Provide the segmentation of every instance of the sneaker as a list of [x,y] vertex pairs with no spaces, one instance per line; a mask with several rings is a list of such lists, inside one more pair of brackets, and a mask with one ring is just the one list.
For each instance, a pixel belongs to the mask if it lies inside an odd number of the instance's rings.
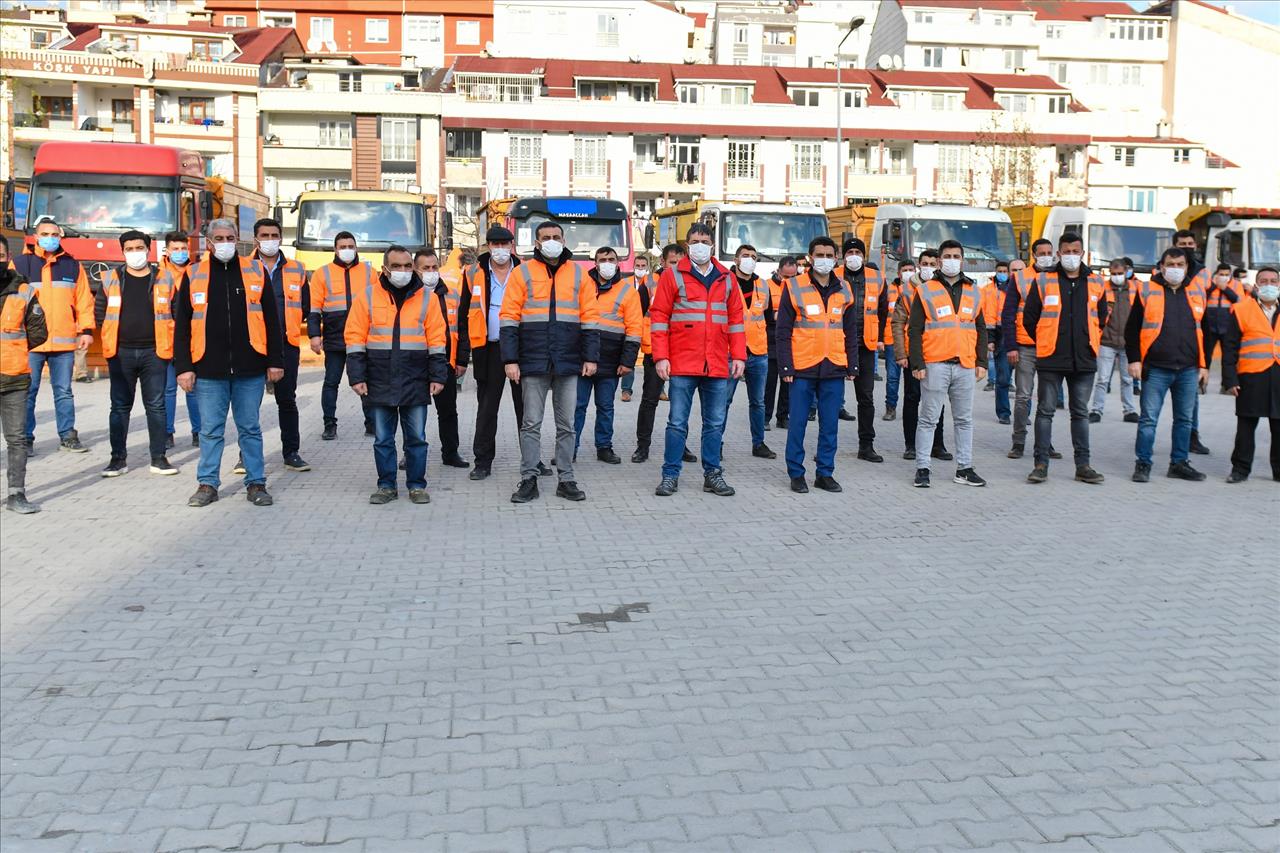
[[32,458],[36,456],[36,452],[33,446],[32,440],[28,439],[26,443],[26,455],[28,459]]
[[174,433],[168,433],[166,440],[166,449],[171,449],[175,448],[175,437]]
[[1233,469],[1226,479],[1227,484],[1235,484],[1242,483],[1248,480],[1249,475],[1245,473]]
[[6,500],[5,507],[10,511],[20,514],[33,514],[40,511],[40,507],[28,501],[24,492],[19,491],[9,495]]
[[1206,479],[1206,475],[1192,467],[1188,460],[1176,463],[1172,463],[1169,467],[1166,477],[1198,482]]
[[869,447],[858,451],[857,456],[858,459],[874,463],[880,463],[884,461],[883,456],[875,451],[874,448]]
[[71,430],[66,437],[63,438],[60,443],[60,449],[66,451],[76,453],[83,453],[88,452],[88,448],[81,443],[75,430]]
[[943,446],[937,446],[932,449],[931,453],[931,457],[943,461],[950,461],[955,457]]
[[442,464],[447,467],[451,467],[463,469],[470,468],[470,463],[465,460],[456,453],[442,456]]
[[777,453],[767,446],[767,444],[761,443],[761,444],[754,446],[752,452],[753,457],[768,459],[777,459]]
[[674,477],[663,477],[659,485],[655,491],[655,496],[672,496],[678,489],[678,479]]
[[982,487],[986,485],[986,480],[977,475],[973,468],[958,469],[952,481],[958,484],[976,487]]
[[983,387],[984,392],[991,392],[995,390],[995,384],[992,382],[987,382]]
[[301,457],[299,453],[295,452],[284,457],[284,464],[287,469],[298,472],[306,472],[311,470],[311,466]]
[[331,441],[336,439],[337,433],[336,423],[325,423],[321,436],[322,440]]
[[200,447],[199,431],[192,431],[191,446],[194,447]]
[[999,424],[1006,425],[1010,425],[1011,421],[1010,417],[1006,416],[998,416],[997,420]]
[[79,377],[74,380],[75,382],[83,384],[89,384],[94,381],[94,377],[90,375],[86,374]]
[[1094,424],[1102,422],[1102,414],[1098,412],[1091,412],[1088,417],[1089,423]]
[[167,459],[167,457],[162,456],[151,460],[149,468],[149,473],[160,475],[167,476],[178,475],[179,469],[172,465]]
[[909,447],[902,453],[902,458],[905,460],[916,460],[916,452],[914,447]]
[[1059,460],[1063,458],[1063,455],[1058,451],[1050,444],[1049,453],[1049,459]]
[[682,459],[683,463],[698,463],[698,457],[686,448],[683,452]]
[[124,458],[111,458],[108,465],[101,472],[101,476],[105,478],[112,478],[120,476],[124,474],[128,471],[127,463]]
[[829,492],[835,493],[842,492],[842,487],[832,476],[817,476],[814,482],[814,486],[819,489]]
[[365,437],[375,437],[376,435],[375,429],[372,423],[366,422],[365,427]]
[[915,473],[913,485],[916,488],[930,488],[930,470],[926,468],[922,469],[918,468]]
[[246,474],[246,469],[242,457],[237,457],[237,460],[232,469],[232,473],[242,475]]
[[1150,463],[1136,462],[1133,474],[1131,478],[1134,483],[1149,483],[1151,467]]
[[389,503],[398,499],[398,493],[396,489],[388,488],[380,488],[370,496],[369,503],[373,505],[384,505]]
[[841,408],[838,415],[839,420],[851,422],[856,420],[856,417],[845,409]]
[[200,508],[205,507],[218,500],[218,492],[214,487],[204,484],[200,484],[193,495],[189,498],[187,506],[195,508]]
[[620,397],[622,403],[630,402],[632,399],[632,392],[627,390],[622,390]]
[[[808,416],[808,422],[815,422],[817,419],[817,415],[816,410],[810,412]],[[844,412],[843,408],[841,411]],[[843,418],[840,419],[843,420]]]
[[805,479],[802,475],[801,477],[794,477],[790,478],[790,490],[799,494],[805,494],[809,492],[809,488]]
[[404,457],[400,457],[398,461],[398,470],[406,470],[406,462]]
[[1131,412],[1123,415],[1123,422],[1128,423],[1138,423],[1140,419],[1139,414],[1135,412]]
[[488,478],[491,473],[489,468],[477,466],[470,471],[469,479],[473,481],[480,481]]
[[778,429],[785,430],[789,428],[789,419],[786,417],[779,417],[776,422]]
[[272,497],[267,490],[264,484],[250,484],[247,488],[246,495],[246,499],[255,506],[262,507],[272,506],[274,502]]
[[559,497],[576,502],[584,501],[586,498],[585,492],[579,488],[575,481],[561,481],[557,486],[555,494]]
[[669,397],[666,391],[660,392],[659,399],[661,401],[668,401]]
[[772,431],[773,428],[770,420],[766,419],[764,426],[764,431]]
[[621,464],[621,459],[610,446],[605,448],[597,448],[597,459],[602,462],[613,465]]
[[1047,464],[1036,464],[1026,479],[1028,483],[1037,484],[1046,482],[1048,478],[1048,468]]
[[427,489],[410,489],[408,493],[411,503],[419,505],[428,504],[432,501]]
[[1075,480],[1089,484],[1100,484],[1104,482],[1104,476],[1088,465],[1076,466]]
[[511,502],[516,503],[526,503],[538,498],[539,494],[538,485],[536,477],[530,477],[520,481],[517,490],[511,495]]
[[1193,431],[1191,435],[1190,444],[1190,452],[1199,455],[1210,455],[1210,450],[1200,440],[1198,432]]
[[896,407],[888,407],[882,417],[882,421],[892,421],[896,419]]
[[537,468],[537,476],[541,477],[546,476],[551,476],[553,473],[552,469],[547,466],[543,462],[539,461]]
[[648,448],[637,448],[631,456],[631,462],[639,464],[647,461],[649,457],[649,453]]
[[717,471],[704,475],[704,482],[703,491],[717,495],[717,496],[726,497],[735,495],[735,489],[728,485],[721,472]]
[[1018,443],[1014,443],[1011,448],[1011,449],[1007,454],[1007,458],[1014,459],[1021,459],[1024,455],[1024,444]]

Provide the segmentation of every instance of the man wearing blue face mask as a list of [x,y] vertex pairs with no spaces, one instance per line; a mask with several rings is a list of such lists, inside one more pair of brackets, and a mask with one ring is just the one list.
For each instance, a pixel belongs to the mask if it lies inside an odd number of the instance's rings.
[[[989,367],[994,369],[988,376],[988,390],[995,390],[995,410],[998,422],[1006,425],[1011,422],[1011,412],[1010,391],[1012,366],[1004,355],[1001,336],[1003,329],[1000,323],[996,322],[988,325],[989,343]],[[996,263],[994,284],[997,289],[997,306],[1003,306],[1003,298],[1011,285],[1012,277],[1008,260]]]
[[[177,293],[187,275],[190,259],[187,236],[183,232],[175,231],[165,235],[165,255],[160,259],[157,281],[163,281],[173,295]],[[177,394],[176,372],[171,359],[168,366],[165,394],[165,408],[167,439],[167,448],[174,448]],[[199,446],[200,420],[198,402],[194,393],[186,393],[185,397],[190,425],[192,446]]]

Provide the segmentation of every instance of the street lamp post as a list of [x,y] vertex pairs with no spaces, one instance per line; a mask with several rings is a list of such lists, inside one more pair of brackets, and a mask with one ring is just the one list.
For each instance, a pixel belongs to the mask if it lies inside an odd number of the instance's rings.
[[843,206],[844,202],[843,148],[842,131],[842,111],[843,103],[841,54],[844,42],[865,23],[865,19],[859,16],[851,19],[848,29],[838,44],[836,55],[837,70],[836,79],[837,97],[836,138],[837,206]]

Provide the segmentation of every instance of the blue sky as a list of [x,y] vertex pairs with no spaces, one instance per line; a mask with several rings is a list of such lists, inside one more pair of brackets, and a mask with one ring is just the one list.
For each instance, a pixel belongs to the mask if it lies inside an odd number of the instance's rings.
[[[1249,16],[1267,23],[1280,26],[1280,0],[1232,0],[1228,2],[1221,0],[1206,0],[1213,5],[1220,6],[1230,6],[1236,13]],[[1135,9],[1141,10],[1152,4],[1148,0],[1128,0]]]

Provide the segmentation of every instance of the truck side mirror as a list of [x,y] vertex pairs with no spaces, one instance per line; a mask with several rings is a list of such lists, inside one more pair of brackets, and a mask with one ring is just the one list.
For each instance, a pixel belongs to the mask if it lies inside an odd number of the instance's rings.
[[1025,253],[1029,251],[1030,243],[1029,232],[1025,231],[1019,231],[1018,238],[1018,247],[1020,253]]
[[441,239],[444,250],[452,250],[454,245],[453,233],[454,229],[454,222],[453,215],[450,211],[444,210],[442,217],[442,232]]
[[283,206],[278,204],[272,208],[272,217],[278,222],[283,223]]
[[199,202],[202,220],[207,223],[214,218],[214,198],[211,192],[205,190],[200,192],[199,197]]
[[3,226],[10,229],[16,229],[14,208],[15,194],[13,182],[6,182],[3,194]]

